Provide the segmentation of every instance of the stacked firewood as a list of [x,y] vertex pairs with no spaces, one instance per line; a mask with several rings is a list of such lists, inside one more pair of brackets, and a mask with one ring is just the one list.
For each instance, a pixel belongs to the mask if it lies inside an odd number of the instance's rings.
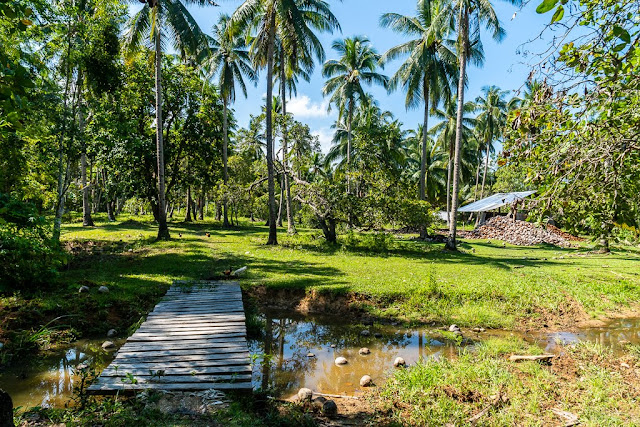
[[505,216],[497,216],[489,219],[486,223],[472,231],[467,233],[465,237],[475,239],[493,239],[500,240],[515,245],[524,246],[535,245],[545,243],[560,246],[570,246],[569,240],[563,236],[563,232],[558,233],[551,229],[541,228],[529,222],[516,220]]

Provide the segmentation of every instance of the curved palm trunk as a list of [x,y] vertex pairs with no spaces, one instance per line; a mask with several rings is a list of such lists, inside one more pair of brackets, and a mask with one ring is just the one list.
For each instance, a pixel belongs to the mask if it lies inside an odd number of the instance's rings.
[[157,215],[159,228],[157,238],[159,240],[166,240],[170,239],[169,231],[166,220],[165,180],[164,163],[163,138],[162,101],[161,68],[162,53],[161,42],[161,34],[159,22],[156,22],[155,53],[155,71],[156,101],[156,128],[158,187],[158,213]]
[[[228,182],[228,109],[227,105],[228,101],[224,95],[223,97],[223,148],[222,152],[223,162],[223,179],[225,186],[225,192]],[[228,208],[226,200],[226,196],[223,201],[223,227],[227,228],[230,227],[228,216]]]
[[268,182],[269,234],[267,245],[277,245],[277,230],[276,215],[274,171],[273,136],[272,106],[273,100],[273,71],[275,36],[275,16],[272,18],[271,27],[269,31],[269,36],[267,58],[267,78],[266,123],[266,147]]
[[284,53],[283,51],[281,62],[281,75],[282,97],[282,112],[285,119],[282,132],[283,152],[283,165],[284,173],[283,177],[286,201],[287,225],[287,232],[290,234],[295,234],[296,232],[294,221],[290,185],[288,165],[288,139],[286,123],[286,91],[285,78],[284,57]]
[[487,147],[485,161],[483,177],[481,189],[480,198],[482,199],[484,192],[487,174],[489,164],[490,148],[491,147],[490,142],[487,142]]
[[459,62],[460,62],[459,73],[457,114],[456,131],[455,150],[453,170],[453,186],[451,204],[449,231],[449,237],[447,241],[446,248],[450,250],[457,250],[456,234],[457,232],[457,219],[459,185],[459,175],[463,119],[464,97],[464,85],[466,70],[466,66],[468,43],[468,28],[469,22],[468,11],[465,7],[461,12],[460,27],[460,38],[462,45]]

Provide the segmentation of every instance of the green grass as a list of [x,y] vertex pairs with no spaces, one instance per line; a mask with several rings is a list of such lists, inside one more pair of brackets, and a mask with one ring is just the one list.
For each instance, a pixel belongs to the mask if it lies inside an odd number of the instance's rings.
[[[377,315],[438,324],[456,323],[465,326],[503,327],[538,326],[556,321],[565,326],[585,312],[593,318],[624,309],[635,309],[640,297],[640,250],[630,247],[615,247],[611,255],[590,254],[587,248],[565,249],[549,246],[519,247],[484,241],[463,241],[460,253],[445,252],[442,244],[432,244],[380,234],[352,233],[340,236],[340,245],[327,245],[317,230],[303,230],[296,236],[279,235],[281,246],[265,246],[267,228],[247,222],[237,229],[223,230],[218,222],[170,223],[173,241],[154,242],[156,227],[149,217],[122,217],[121,221],[108,223],[98,215],[96,228],[85,228],[77,221],[63,224],[62,241],[83,249],[60,274],[60,284],[39,294],[6,296],[0,299],[0,330],[5,334],[18,328],[35,330],[56,316],[67,315],[64,321],[81,334],[103,334],[112,327],[124,332],[153,306],[173,280],[202,279],[219,275],[224,270],[248,265],[248,273],[241,282],[247,288],[263,285],[272,290],[290,289],[335,294],[356,293],[363,307]],[[93,289],[87,294],[78,294],[78,287],[86,283]],[[109,286],[109,294],[97,294],[99,285]],[[298,292],[294,298],[302,298],[305,292]]]
[[584,343],[566,349],[559,361],[547,366],[534,362],[513,363],[507,360],[506,356],[513,353],[526,354],[537,354],[540,350],[514,338],[508,340],[494,339],[481,343],[476,350],[463,350],[457,359],[428,360],[405,370],[399,370],[381,389],[374,399],[380,409],[401,425],[443,425],[447,423],[466,426],[470,418],[491,404],[492,397],[499,393],[507,399],[495,406],[479,421],[479,425],[502,426],[522,425],[526,426],[560,425],[561,420],[551,410],[555,408],[577,415],[583,426],[611,426],[638,425],[640,417],[637,401],[639,387],[633,371],[621,368],[616,356],[609,350],[593,344]]

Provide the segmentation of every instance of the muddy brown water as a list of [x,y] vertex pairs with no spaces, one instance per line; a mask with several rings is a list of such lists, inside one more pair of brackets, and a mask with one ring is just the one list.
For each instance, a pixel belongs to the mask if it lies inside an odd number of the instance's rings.
[[[456,346],[439,338],[439,331],[433,328],[408,328],[390,325],[354,325],[338,317],[303,317],[292,313],[270,312],[263,317],[266,327],[262,337],[248,340],[253,362],[253,380],[255,388],[270,389],[279,397],[291,397],[303,386],[322,393],[356,395],[361,392],[359,381],[363,375],[369,375],[380,385],[393,370],[393,360],[401,356],[410,366],[422,358],[438,358],[455,356],[459,350]],[[43,356],[0,370],[0,387],[11,395],[15,407],[62,407],[72,403],[73,391],[79,380],[74,369],[80,364],[89,364],[99,371],[109,364],[115,355],[100,349],[104,339],[78,341],[66,348],[48,352]],[[613,320],[604,326],[578,330],[577,332],[539,332],[527,334],[505,331],[489,331],[479,334],[464,330],[466,336],[475,340],[496,336],[515,335],[536,343],[548,351],[558,351],[561,346],[582,341],[589,341],[619,350],[625,342],[640,344],[640,318]],[[349,363],[342,366],[335,366],[335,357],[345,357]],[[359,349],[363,347],[369,347],[371,354],[359,355]],[[364,329],[370,332],[368,336],[360,335]]]

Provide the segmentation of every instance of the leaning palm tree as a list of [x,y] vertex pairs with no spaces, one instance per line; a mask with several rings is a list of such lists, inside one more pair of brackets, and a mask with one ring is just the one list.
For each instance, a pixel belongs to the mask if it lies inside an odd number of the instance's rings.
[[[145,5],[129,20],[124,37],[124,46],[127,56],[131,57],[143,44],[147,40],[153,40],[153,48],[155,52],[155,82],[156,102],[155,106],[156,120],[157,177],[158,183],[157,219],[159,226],[157,240],[170,238],[166,217],[165,171],[164,164],[162,98],[162,78],[161,74],[162,58],[162,46],[170,42],[183,58],[196,56],[206,42],[204,34],[193,17],[186,8],[184,4],[191,4],[201,6],[216,4],[210,0],[176,0],[141,0]],[[168,31],[162,31],[166,27]]]
[[332,46],[339,54],[340,58],[327,61],[323,67],[323,77],[328,78],[322,91],[325,96],[330,95],[330,103],[338,107],[341,119],[346,113],[347,135],[346,165],[347,173],[347,192],[350,192],[349,168],[351,156],[353,115],[356,107],[356,102],[361,103],[366,97],[362,83],[370,85],[374,83],[387,87],[389,78],[377,72],[381,57],[371,45],[367,37],[358,36],[335,41]]
[[475,102],[479,111],[477,118],[479,125],[479,142],[485,147],[485,161],[480,195],[480,199],[483,198],[489,162],[490,154],[494,151],[493,144],[495,140],[501,136],[507,119],[507,115],[508,103],[505,98],[509,92],[502,90],[496,86],[486,86],[482,88],[483,95],[476,98]]
[[[505,32],[501,25],[490,0],[451,0],[449,12],[456,20],[458,32],[458,39],[457,44],[459,68],[456,137],[455,141],[452,201],[450,215],[449,234],[446,246],[448,250],[457,250],[456,238],[459,185],[460,156],[461,150],[464,101],[464,94],[467,62],[470,57],[472,40],[476,45],[480,45],[480,34],[483,27],[492,34],[494,40],[500,41],[505,37]],[[505,0],[512,4],[521,4],[523,0]]]
[[277,245],[276,209],[275,202],[275,175],[274,171],[272,106],[274,67],[274,60],[277,36],[281,40],[283,48],[287,55],[295,57],[301,46],[305,46],[307,51],[318,53],[322,51],[322,45],[313,30],[322,31],[331,31],[339,26],[337,19],[330,10],[328,3],[322,0],[245,0],[233,14],[232,20],[245,29],[255,28],[256,33],[251,43],[250,51],[253,57],[254,64],[259,68],[267,68],[266,121],[266,132],[269,205],[269,236],[267,244],[272,245]]
[[[419,0],[417,6],[417,15],[413,17],[394,13],[387,13],[382,16],[380,22],[383,27],[389,27],[396,32],[414,38],[409,41],[394,47],[385,53],[382,59],[385,62],[407,55],[407,59],[390,80],[389,89],[394,90],[401,84],[406,92],[405,106],[408,110],[424,104],[424,116],[422,128],[428,129],[429,107],[436,108],[441,101],[450,98],[457,76],[456,54],[449,48],[453,42],[447,39],[453,32],[452,21],[447,18],[447,9],[443,6],[444,2],[440,0]],[[427,132],[423,132],[419,184],[419,195],[421,200],[426,200],[427,151],[428,145]]]
[[[208,58],[206,60],[205,65],[210,77],[217,76],[217,83],[223,103],[223,147],[222,151],[223,169],[223,180],[226,187],[228,179],[228,105],[236,100],[236,86],[238,86],[246,98],[247,92],[244,77],[256,84],[258,79],[257,74],[252,66],[249,54],[245,44],[245,38],[230,22],[230,15],[223,14],[216,25],[212,28],[213,36],[209,40]],[[223,227],[229,226],[226,200],[223,204]]]

